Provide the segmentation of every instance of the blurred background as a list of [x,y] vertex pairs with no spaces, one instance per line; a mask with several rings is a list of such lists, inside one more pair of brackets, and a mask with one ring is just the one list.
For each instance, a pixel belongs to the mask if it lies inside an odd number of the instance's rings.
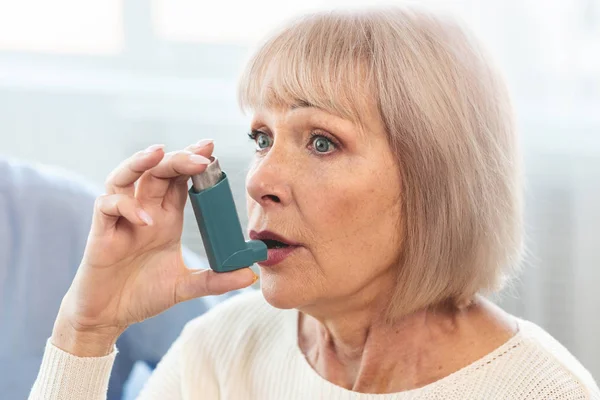
[[[270,0],[205,2],[194,0],[18,0],[0,0],[0,155],[67,168],[99,185],[117,164],[132,153],[154,143],[167,143],[167,150],[178,149],[203,138],[215,138],[216,153],[229,174],[241,219],[245,224],[244,187],[245,169],[254,147],[246,138],[248,118],[239,113],[235,97],[236,79],[252,47],[266,32],[294,14],[314,8],[374,4],[374,0],[308,0],[289,2]],[[530,253],[520,280],[498,299],[509,311],[540,324],[571,350],[597,379],[600,374],[600,0],[467,0],[445,1],[420,1],[449,11],[461,17],[481,36],[506,74],[517,111],[525,159],[527,182],[527,243]],[[189,209],[183,241],[194,251],[204,251]]]

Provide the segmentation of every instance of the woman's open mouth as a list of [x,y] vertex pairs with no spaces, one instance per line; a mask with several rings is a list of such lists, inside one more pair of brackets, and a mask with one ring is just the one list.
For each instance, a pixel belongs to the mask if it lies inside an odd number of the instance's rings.
[[257,263],[260,265],[266,267],[273,266],[279,263],[289,256],[290,254],[300,246],[299,244],[292,242],[273,232],[267,231],[256,232],[251,230],[250,235],[251,240],[261,240],[266,244],[268,251],[268,259]]

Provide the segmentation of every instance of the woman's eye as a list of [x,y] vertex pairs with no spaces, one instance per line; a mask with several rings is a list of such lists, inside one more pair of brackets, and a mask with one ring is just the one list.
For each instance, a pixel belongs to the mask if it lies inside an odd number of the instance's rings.
[[256,142],[259,149],[264,149],[270,147],[271,143],[271,138],[267,135],[263,133],[258,133],[256,137]]
[[316,152],[321,153],[328,153],[334,150],[335,149],[335,145],[332,141],[327,138],[323,136],[322,136],[317,135],[313,137],[312,145]]
[[251,140],[255,142],[257,146],[257,150],[262,150],[267,148],[271,146],[272,144],[272,140],[270,136],[263,132],[257,131],[258,130],[254,130],[247,134]]

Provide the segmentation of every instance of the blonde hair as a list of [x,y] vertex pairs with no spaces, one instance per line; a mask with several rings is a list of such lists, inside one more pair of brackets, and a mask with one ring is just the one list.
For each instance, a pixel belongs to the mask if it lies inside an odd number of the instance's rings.
[[518,267],[522,254],[522,201],[520,157],[509,96],[502,79],[487,59],[477,41],[455,21],[421,9],[405,7],[351,11],[321,12],[305,16],[283,27],[265,42],[252,57],[240,81],[239,90],[240,105],[244,110],[307,103],[359,123],[365,106],[378,111],[387,131],[391,148],[396,156],[401,176],[402,197],[401,202],[402,253],[396,290],[390,303],[389,317],[393,318],[424,308],[449,302],[459,306],[468,304],[477,293],[491,293],[499,290]]

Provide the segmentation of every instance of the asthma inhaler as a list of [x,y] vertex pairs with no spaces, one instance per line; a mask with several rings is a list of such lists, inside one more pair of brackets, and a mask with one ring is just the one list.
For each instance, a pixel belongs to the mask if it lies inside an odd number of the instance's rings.
[[245,241],[233,199],[227,176],[221,169],[216,157],[211,157],[211,162],[203,173],[192,176],[192,186],[189,191],[189,195],[208,258],[211,269],[217,272],[228,272],[250,266],[258,261],[267,260],[267,248],[264,242],[257,240]]

